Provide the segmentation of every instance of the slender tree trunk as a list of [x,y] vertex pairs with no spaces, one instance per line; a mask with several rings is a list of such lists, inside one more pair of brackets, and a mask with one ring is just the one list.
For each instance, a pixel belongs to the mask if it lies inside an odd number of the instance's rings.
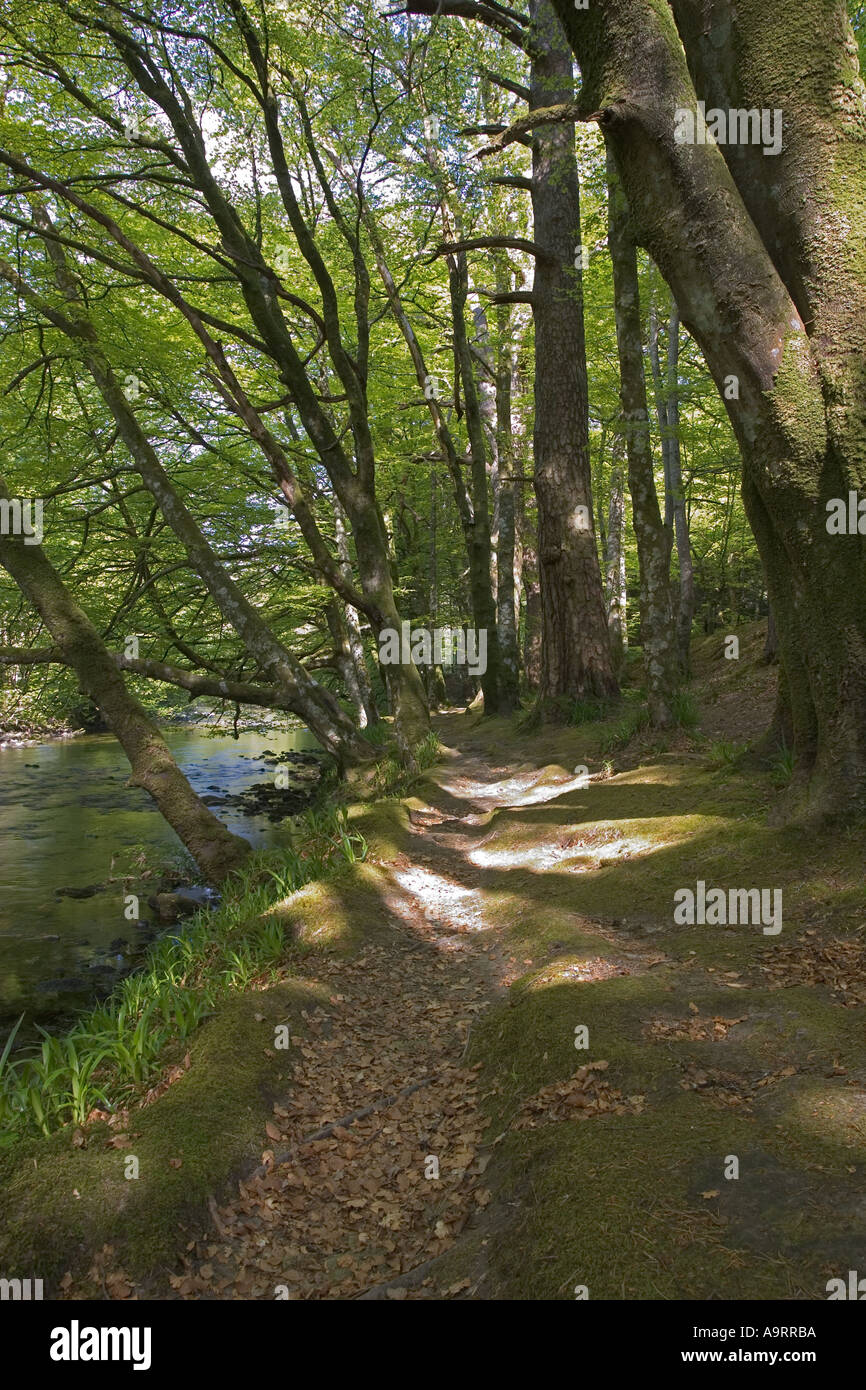
[[677,652],[680,675],[686,678],[691,674],[691,634],[695,604],[694,572],[682,472],[682,454],[680,436],[679,397],[679,378],[678,374],[680,317],[677,305],[673,302],[668,325],[667,376],[666,391],[666,413],[669,441],[669,483],[680,579],[676,618]]
[[[396,605],[385,526],[379,507],[362,486],[352,485],[341,499],[349,517],[355,542],[359,572],[365,596],[373,602],[381,617],[374,630],[377,641],[385,628],[401,633],[401,618]],[[394,715],[394,729],[402,760],[410,768],[415,765],[413,749],[424,739],[430,728],[429,711],[423,682],[417,666],[411,662],[380,666],[387,689],[389,706]]]
[[538,575],[537,552],[533,537],[527,537],[524,546],[524,577],[525,599],[524,628],[524,672],[528,690],[533,694],[541,691],[542,673],[542,601]]
[[608,150],[609,224],[608,242],[613,266],[616,326],[633,521],[637,541],[641,589],[641,631],[648,706],[654,726],[664,728],[674,724],[672,704],[675,685],[675,642],[671,614],[670,577],[671,531],[662,523],[655,483],[644,367],[636,250],[630,231],[628,209],[613,157]]
[[[538,248],[532,294],[535,334],[534,486],[538,503],[538,560],[543,624],[541,696],[545,702],[588,694],[611,696],[619,690],[610,657],[600,566],[594,532],[588,433],[588,405],[581,276],[577,256],[581,240],[579,191],[573,126],[562,124],[537,127],[532,137],[532,195],[535,242]],[[573,58],[549,0],[532,0],[530,111],[573,99]]]
[[671,592],[677,638],[677,655],[680,676],[688,678],[691,668],[691,632],[695,607],[695,583],[688,522],[682,479],[681,448],[679,430],[679,388],[678,373],[680,317],[676,304],[671,305],[667,328],[668,338],[666,377],[662,377],[659,348],[659,322],[654,288],[651,302],[649,344],[656,409],[663,452],[665,491],[665,524],[672,529],[676,544],[680,576],[678,593]]
[[469,565],[473,615],[478,628],[487,632],[487,669],[481,676],[485,714],[501,713],[501,670],[496,607],[491,575],[492,554],[484,425],[465,321],[465,308],[468,291],[468,274],[465,251],[449,257],[449,277],[456,355],[462,387],[471,458],[472,527],[469,548]]
[[[460,263],[451,257],[448,264],[456,354],[461,378],[468,372],[469,384],[463,386],[472,457],[471,485],[466,487],[456,446],[442,409],[436,374],[428,372],[423,352],[387,262],[383,243],[368,206],[362,203],[362,216],[370,239],[391,312],[405,340],[449,471],[466,547],[470,576],[470,596],[475,627],[488,633],[488,668],[482,680],[486,713],[496,713],[499,703],[499,658],[496,610],[491,576],[492,562],[484,427],[477,395],[464,315],[468,286],[465,255]],[[444,182],[438,151],[428,145],[429,162],[435,175]],[[447,227],[451,224],[443,190],[442,213]]]
[[515,464],[512,425],[512,382],[513,362],[509,344],[500,342],[498,369],[496,377],[496,407],[499,448],[498,486],[499,504],[497,554],[497,623],[501,664],[500,702],[503,713],[514,710],[519,705],[519,658],[515,574],[516,552]]
[[[75,671],[84,692],[94,701],[126,754],[132,770],[132,782],[146,790],[204,874],[210,881],[219,882],[243,863],[251,848],[247,841],[231,833],[202,802],[176,764],[156,724],[127,690],[118,666],[86,614],[74,602],[40,546],[27,546],[22,539],[0,534],[0,562],[40,614],[65,663]],[[9,499],[5,485],[0,479],[0,498]]]
[[[345,604],[344,615],[350,654],[355,670],[355,676],[362,707],[364,711],[367,725],[371,726],[378,722],[379,716],[373,693],[366,661],[359,613],[353,605]],[[352,579],[352,569],[345,515],[338,499],[334,498],[335,530],[339,563],[346,580]]]
[[349,700],[354,708],[359,727],[367,728],[368,718],[358,679],[356,667],[352,657],[348,633],[341,606],[336,599],[332,597],[328,602],[325,614],[334,649],[334,664],[339,674]]
[[617,675],[621,673],[624,665],[627,648],[626,609],[627,599],[625,557],[625,501],[622,471],[616,467],[611,472],[609,515],[606,549],[606,580],[608,627],[612,655]]

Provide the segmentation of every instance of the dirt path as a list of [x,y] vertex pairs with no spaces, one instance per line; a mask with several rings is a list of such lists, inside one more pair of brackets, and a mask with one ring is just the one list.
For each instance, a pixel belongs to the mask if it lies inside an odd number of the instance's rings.
[[[569,748],[560,732],[531,764],[497,768],[495,735],[474,735],[454,721],[443,727],[453,758],[426,777],[425,801],[384,813],[381,846],[365,906],[357,897],[361,944],[354,954],[304,958],[327,993],[290,1044],[291,1080],[262,1137],[264,1171],[246,1182],[188,1247],[170,1282],[179,1298],[561,1298],[587,1287],[592,1298],[820,1298],[830,1277],[857,1265],[862,1216],[866,1060],[858,1011],[866,994],[866,951],[855,928],[802,890],[803,846],[762,827],[751,791],[718,780],[689,752],[613,776],[603,770],[588,783],[568,771],[583,753],[578,730]],[[678,925],[670,911],[675,889],[696,879],[749,885],[768,872],[786,887],[785,934],[777,939],[748,926],[718,930]],[[853,882],[854,860],[834,868],[839,883]],[[823,877],[827,843],[811,849]]]
[[462,1064],[472,1023],[501,993],[514,972],[486,921],[484,897],[465,858],[477,835],[472,828],[491,807],[521,803],[537,774],[517,774],[463,759],[458,772],[444,772],[438,780],[446,793],[469,803],[471,809],[458,820],[432,808],[412,814],[418,852],[388,864],[394,887],[387,902],[391,940],[366,945],[358,956],[326,960],[315,978],[330,991],[329,1008],[305,1014],[307,1035],[292,1037],[293,1074],[290,1096],[274,1105],[264,1166],[269,1170],[239,1185],[238,1197],[225,1207],[212,1207],[213,1230],[189,1247],[171,1286],[183,1298],[347,1298],[386,1286],[386,1297],[406,1297],[413,1272],[447,1249],[490,1196],[482,1180],[488,1157],[479,1148],[483,1127],[475,1070]]

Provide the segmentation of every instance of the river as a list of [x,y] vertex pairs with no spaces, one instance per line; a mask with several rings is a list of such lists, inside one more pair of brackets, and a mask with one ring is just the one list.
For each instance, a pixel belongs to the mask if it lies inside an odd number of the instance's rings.
[[[127,786],[130,768],[115,738],[108,734],[53,741],[30,747],[0,747],[0,1050],[8,1021],[25,1011],[28,1024],[64,1017],[104,990],[109,968],[127,969],[142,931],[124,917],[124,893],[140,893],[141,919],[154,918],[145,901],[157,884],[154,878],[122,883],[118,876],[142,864],[159,865],[173,859],[188,866],[191,880],[197,879],[178,839],[142,789]],[[274,782],[275,764],[262,755],[315,750],[315,740],[305,731],[213,735],[201,728],[186,726],[163,731],[173,754],[198,794],[210,798],[239,794],[257,783]],[[265,815],[251,815],[238,806],[214,804],[213,810],[231,828],[257,847],[278,844],[283,831]],[[87,897],[64,896],[68,889]]]

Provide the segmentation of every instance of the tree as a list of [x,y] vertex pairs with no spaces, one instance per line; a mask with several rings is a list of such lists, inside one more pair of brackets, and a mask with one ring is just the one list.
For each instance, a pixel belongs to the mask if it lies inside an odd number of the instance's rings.
[[[866,494],[865,389],[862,373],[866,331],[866,104],[853,33],[843,0],[777,0],[770,11],[763,0],[741,0],[734,10],[726,0],[606,0],[578,11],[566,0],[554,1],[583,73],[578,114],[601,125],[613,151],[638,238],[656,261],[723,397],[743,456],[743,498],[764,565],[776,622],[796,759],[791,812],[804,815],[849,814],[866,806],[866,552],[860,533],[828,529],[828,507]],[[742,143],[703,142],[698,101],[710,112],[742,112],[750,135]],[[772,135],[782,120],[779,152]]]
[[[207,358],[213,387],[250,435],[285,498],[324,577],[347,602],[364,610],[376,634],[399,625],[384,525],[375,490],[375,452],[368,407],[369,277],[357,233],[340,210],[312,138],[309,153],[319,193],[352,265],[354,347],[349,343],[336,284],[289,176],[287,138],[271,67],[265,57],[270,35],[266,20],[261,34],[241,4],[226,4],[202,30],[173,28],[167,20],[126,17],[113,7],[78,10],[58,4],[51,13],[64,30],[88,35],[100,56],[77,74],[6,24],[23,62],[44,64],[61,100],[70,100],[91,136],[85,175],[92,196],[83,198],[71,185],[65,152],[50,148],[45,160],[63,166],[54,173],[28,165],[25,178],[58,199],[87,226],[86,253],[161,295],[194,331]],[[261,204],[248,202],[212,166],[202,122],[213,63],[221,74],[221,113],[232,138],[241,139],[244,123],[254,120],[259,154],[268,161],[278,206],[320,299],[320,310],[286,289],[261,245]],[[352,527],[360,584],[351,586],[326,540],[281,441],[265,421],[243,379],[249,364],[236,364],[208,324],[259,355],[261,372],[272,374],[320,462]],[[384,670],[405,762],[428,728],[428,716],[422,683],[413,663],[400,661]],[[320,338],[311,358],[324,346],[346,410],[346,425],[334,421],[317,389],[317,372],[299,349],[285,306],[296,306]],[[120,77],[141,108],[126,156],[138,168],[102,172],[101,159],[111,154],[117,132],[131,128],[112,106],[108,89]],[[193,304],[180,290],[177,270],[166,274],[158,263],[161,251],[181,263],[206,299],[208,286],[242,323],[213,314],[213,304]],[[130,436],[136,433],[133,411],[124,410],[109,369],[98,374],[97,384]],[[195,44],[204,45],[210,58],[199,67],[169,58],[169,48],[188,53]],[[305,137],[309,123],[302,93],[283,68]],[[348,755],[363,761],[363,742],[344,729]],[[136,199],[104,193],[115,181],[135,187]],[[171,139],[143,127],[157,110]],[[230,622],[239,617],[236,601],[220,583]],[[26,164],[7,149],[6,164],[20,175]],[[150,184],[154,202],[147,212],[139,197]],[[143,239],[158,226],[158,247],[147,248]],[[323,702],[308,684],[309,707]],[[232,57],[217,39],[228,34]],[[226,303],[225,286],[231,284],[234,304]],[[105,202],[126,210],[116,217]],[[211,594],[216,592],[216,576],[211,566]],[[170,500],[164,487],[159,506]],[[296,685],[306,680],[295,670]]]
[[[9,572],[39,612],[57,646],[59,658],[74,670],[82,687],[99,708],[130,761],[133,782],[146,790],[209,880],[219,882],[242,864],[250,849],[248,842],[228,831],[196,794],[175,762],[155,722],[127,690],[122,676],[87,615],[75,604],[40,545],[31,545],[21,536],[5,535],[0,529],[0,563]],[[11,501],[4,480],[0,478],[0,501]]]
[[[521,181],[533,201],[533,237],[525,246],[535,258],[533,289],[522,297],[531,303],[535,328],[533,478],[538,507],[538,564],[542,625],[540,694],[550,708],[562,697],[573,699],[586,694],[609,696],[617,692],[608,639],[600,565],[594,530],[588,436],[587,382],[581,283],[581,240],[579,187],[572,128],[547,125],[536,130],[531,142],[533,174]],[[497,6],[454,0],[410,0],[409,13],[452,14],[474,18],[503,34],[530,57],[529,87],[516,86],[516,93],[527,100],[530,113],[573,97],[572,59],[549,0],[532,0],[529,19]],[[474,245],[516,244],[513,238],[480,238]]]

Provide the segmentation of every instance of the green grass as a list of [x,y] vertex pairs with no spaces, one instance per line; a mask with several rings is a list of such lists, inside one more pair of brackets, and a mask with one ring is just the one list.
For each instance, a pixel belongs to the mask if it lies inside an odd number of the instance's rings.
[[609,713],[610,703],[597,698],[582,698],[573,700],[570,706],[568,722],[573,726],[578,726],[603,720]]
[[736,767],[745,750],[745,745],[726,740],[714,741],[710,746],[708,754],[711,765],[718,770],[729,769]]
[[266,914],[274,902],[312,881],[325,878],[341,866],[362,861],[367,853],[363,836],[350,829],[345,808],[310,811],[296,820],[292,843],[284,850],[259,852],[226,885],[224,901],[217,910],[199,913],[154,942],[142,969],[124,979],[106,1001],[82,1015],[68,1032],[57,1037],[40,1028],[41,1045],[13,1057],[12,1047],[20,1018],[0,1054],[0,1143],[7,1145],[26,1134],[48,1135],[65,1125],[82,1125],[94,1109],[111,1110],[125,1103],[157,1074],[167,1045],[185,1042],[226,994],[247,988],[256,979],[276,974],[288,947],[286,927]]
[[695,729],[699,723],[700,713],[697,700],[693,693],[685,688],[681,688],[675,693],[672,703],[672,709],[677,724],[687,730]]
[[776,787],[783,788],[789,784],[793,776],[794,768],[794,754],[792,749],[783,748],[777,755],[773,761],[771,769],[771,780]]
[[375,785],[377,795],[383,797],[400,797],[408,791],[417,775],[433,766],[439,760],[441,753],[438,737],[431,731],[412,750],[416,766],[415,769],[408,769],[394,756],[389,757],[378,765]]

